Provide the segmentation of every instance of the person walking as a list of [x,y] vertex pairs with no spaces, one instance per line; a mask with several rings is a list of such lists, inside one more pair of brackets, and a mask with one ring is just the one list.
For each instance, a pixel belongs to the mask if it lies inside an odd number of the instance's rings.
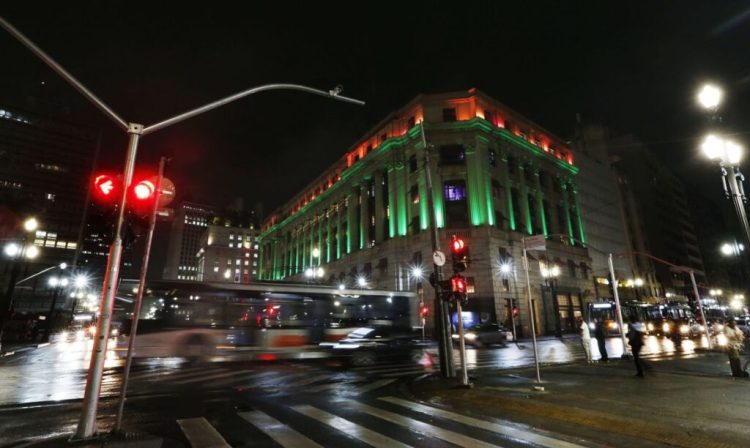
[[578,325],[581,338],[581,344],[583,345],[584,351],[586,356],[587,364],[592,364],[591,344],[591,340],[590,331],[588,324],[582,318],[578,318]]
[[750,374],[742,370],[739,355],[743,347],[744,335],[740,329],[736,327],[735,319],[730,318],[724,330],[727,341],[727,352],[733,377],[746,377]]
[[600,354],[600,361],[605,362],[609,361],[605,343],[606,341],[606,337],[605,322],[603,319],[599,319],[596,323],[595,326],[594,334],[597,341]]
[[644,377],[644,367],[643,362],[640,357],[640,352],[644,344],[643,337],[644,337],[645,329],[642,323],[637,320],[637,318],[632,318],[627,334],[627,338],[632,352],[637,372],[635,376],[642,378]]

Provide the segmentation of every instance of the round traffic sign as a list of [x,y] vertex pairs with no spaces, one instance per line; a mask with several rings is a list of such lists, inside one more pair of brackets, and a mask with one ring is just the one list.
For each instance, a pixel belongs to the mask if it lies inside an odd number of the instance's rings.
[[163,207],[171,203],[175,196],[176,192],[175,185],[169,178],[163,177],[161,182],[160,189],[160,193],[158,196],[158,206]]
[[433,253],[433,260],[434,264],[438,266],[442,266],[445,264],[446,258],[445,253],[439,250],[435,250]]

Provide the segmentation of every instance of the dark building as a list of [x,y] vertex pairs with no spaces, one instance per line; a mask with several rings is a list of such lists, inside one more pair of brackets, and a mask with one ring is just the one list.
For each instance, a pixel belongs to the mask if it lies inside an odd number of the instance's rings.
[[[35,246],[39,256],[23,260],[19,278],[63,262],[73,265],[80,248],[88,183],[96,157],[99,132],[89,128],[43,117],[39,115],[0,105],[0,237],[4,245],[25,242],[29,246]],[[45,308],[49,299],[48,291],[36,292],[41,288],[46,290],[46,281],[40,278],[26,284],[16,292],[15,308]],[[3,251],[0,283],[5,289],[10,278],[11,264],[7,252]],[[26,233],[20,223],[32,216],[38,221],[38,229]]]

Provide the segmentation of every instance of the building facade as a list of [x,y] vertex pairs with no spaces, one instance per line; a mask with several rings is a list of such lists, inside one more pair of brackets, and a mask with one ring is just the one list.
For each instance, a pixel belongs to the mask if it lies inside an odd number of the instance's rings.
[[[96,130],[0,105],[0,240],[2,245],[24,242],[36,246],[39,255],[32,260],[26,259],[21,262],[19,279],[63,262],[72,266],[80,249],[88,187],[97,154],[99,135]],[[47,277],[42,276],[18,286],[14,294],[14,309],[20,311],[28,309],[35,311],[47,309],[51,298],[46,283]],[[8,260],[4,251],[0,255],[0,284],[4,292],[9,280],[13,262]],[[34,232],[24,232],[20,224],[29,217],[34,217],[40,225]]]
[[163,278],[170,280],[198,280],[198,253],[201,248],[201,241],[216,212],[214,208],[210,206],[188,202],[182,202],[175,211],[171,227]]
[[[536,234],[549,235],[547,251],[530,254],[532,309],[541,333],[573,331],[575,318],[584,311],[586,301],[594,299],[589,259],[576,180],[577,171],[571,149],[551,133],[479,91],[471,91],[419,96],[383,120],[306,188],[265,220],[261,236],[261,279],[307,281],[305,273],[322,274],[320,282],[356,286],[360,278],[370,287],[401,290],[415,289],[417,280],[410,275],[415,266],[427,272],[432,268],[431,225],[438,226],[439,245],[444,252],[452,235],[462,236],[469,245],[472,263],[466,274],[470,299],[467,309],[476,313],[481,319],[509,323],[513,304],[521,309],[519,330],[529,335],[525,280],[522,269],[521,238]],[[561,273],[557,278],[547,279],[541,274],[552,271]],[[432,220],[427,197],[431,194],[435,212]],[[428,191],[427,174],[432,178],[432,191]]]
[[231,226],[229,222],[216,221],[208,226],[201,239],[200,248],[197,254],[198,270],[197,281],[216,282],[250,283],[258,278],[259,258],[258,231],[253,224],[248,227]]
[[675,272],[668,266],[641,254],[648,254],[673,264],[693,269],[698,283],[706,283],[704,266],[683,183],[641,142],[633,135],[622,135],[609,138],[610,153],[614,158],[625,214],[627,235],[633,252],[639,253],[632,257],[636,273],[661,288],[655,294],[663,298],[667,293],[692,297],[691,285],[685,274]]

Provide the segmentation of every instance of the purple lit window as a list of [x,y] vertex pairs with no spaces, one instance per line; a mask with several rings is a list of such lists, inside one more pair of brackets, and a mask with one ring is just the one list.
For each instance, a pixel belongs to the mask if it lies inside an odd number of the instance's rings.
[[460,201],[466,199],[466,187],[464,183],[446,183],[444,186],[444,196],[447,201]]

